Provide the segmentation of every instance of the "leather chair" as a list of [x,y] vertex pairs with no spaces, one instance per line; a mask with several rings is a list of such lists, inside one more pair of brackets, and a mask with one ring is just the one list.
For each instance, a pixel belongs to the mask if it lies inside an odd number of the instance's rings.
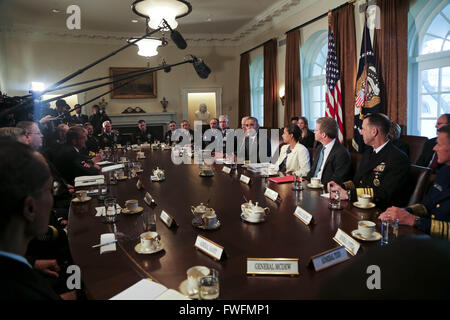
[[409,145],[410,159],[411,163],[416,163],[423,149],[424,144],[428,139],[425,137],[421,136],[403,135],[398,139],[405,143]]
[[360,162],[362,158],[363,154],[354,152],[350,152],[351,158],[351,177],[353,178],[355,174]]
[[406,195],[410,194],[410,196],[407,204],[408,206],[414,204],[418,203],[422,201],[429,186],[430,175],[431,173],[431,168],[423,167],[415,165],[410,165],[410,172],[408,184],[408,189]]

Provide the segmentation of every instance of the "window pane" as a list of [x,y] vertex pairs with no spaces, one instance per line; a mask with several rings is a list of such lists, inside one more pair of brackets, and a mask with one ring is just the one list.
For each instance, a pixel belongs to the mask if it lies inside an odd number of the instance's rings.
[[442,47],[443,41],[443,39],[440,39],[430,35],[425,35],[423,40],[422,47],[422,54],[434,53],[435,52],[440,52]]
[[438,90],[438,85],[439,69],[435,68],[437,69],[433,69],[423,70],[421,73],[422,89],[422,93],[428,93],[437,92]]
[[320,102],[316,102],[312,104],[312,108],[311,113],[313,118],[315,118],[315,119],[323,116],[322,108],[322,104]]
[[450,20],[450,4],[446,6],[442,11],[442,12],[446,17],[446,18]]
[[441,95],[440,104],[441,102],[440,110],[440,114],[449,113],[450,113],[450,94],[443,94]]
[[322,100],[321,97],[321,86],[314,86],[313,88],[312,101],[315,102]]
[[420,123],[421,127],[420,134],[421,136],[425,136],[429,138],[435,137],[436,135],[436,127],[435,129],[436,120],[434,119],[431,120],[427,119],[421,119]]
[[441,85],[441,91],[450,91],[450,67],[445,67],[441,69],[441,78],[442,76]]
[[437,116],[437,95],[424,95],[422,96],[421,107],[421,112],[420,116],[423,117],[429,117],[436,118]]
[[447,37],[447,31],[449,30],[450,26],[448,23],[441,14],[438,14],[433,21],[429,27],[427,31],[427,33],[443,38]]
[[321,75],[322,73],[322,67],[320,65],[316,64],[314,64],[313,69],[312,75],[315,76]]

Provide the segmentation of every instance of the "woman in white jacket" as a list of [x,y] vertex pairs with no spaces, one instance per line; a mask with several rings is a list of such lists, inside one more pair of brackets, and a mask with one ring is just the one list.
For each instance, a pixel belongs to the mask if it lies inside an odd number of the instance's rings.
[[279,172],[284,172],[288,174],[295,174],[298,176],[306,176],[310,170],[310,162],[309,153],[306,147],[299,142],[301,135],[301,131],[298,126],[293,124],[290,124],[284,127],[284,132],[282,136],[283,140],[286,144],[281,147],[280,155],[276,163],[279,167]]

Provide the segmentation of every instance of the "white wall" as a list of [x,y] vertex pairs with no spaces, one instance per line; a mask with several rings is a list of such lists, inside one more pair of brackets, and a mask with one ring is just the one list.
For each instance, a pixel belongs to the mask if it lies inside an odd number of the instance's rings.
[[[169,101],[167,112],[177,112],[178,122],[182,117],[181,94],[181,88],[222,87],[223,91],[222,104],[224,113],[229,113],[231,122],[235,123],[237,115],[237,92],[239,61],[235,47],[189,47],[182,51],[173,46],[167,46],[159,50],[159,56],[150,58],[150,66],[156,66],[165,58],[167,63],[181,62],[186,54],[193,54],[204,59],[212,71],[208,79],[199,78],[191,63],[173,67],[169,74],[162,71],[157,72],[157,98],[151,99],[111,99],[109,94],[104,97],[108,103],[107,110],[109,114],[119,114],[127,107],[134,107],[139,106],[147,112],[162,112],[162,107],[160,102],[164,96]],[[8,35],[5,40],[7,45],[2,48],[2,52],[7,63],[2,73],[7,79],[5,91],[11,96],[28,94],[31,81],[43,82],[47,85],[51,84],[76,71],[103,56],[119,48],[122,44],[71,43],[66,41],[48,40],[34,40]],[[109,75],[109,67],[146,67],[147,59],[137,55],[137,47],[130,47],[80,75],[67,84]],[[79,101],[84,102],[109,90],[109,85],[79,95]],[[85,111],[90,114],[92,102]]]

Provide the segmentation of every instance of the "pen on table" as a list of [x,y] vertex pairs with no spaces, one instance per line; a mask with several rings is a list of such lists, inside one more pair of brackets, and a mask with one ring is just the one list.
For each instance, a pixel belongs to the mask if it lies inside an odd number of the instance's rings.
[[103,246],[113,244],[117,242],[117,240],[115,240],[113,241],[101,244],[98,244],[91,247],[93,248],[99,247]]

